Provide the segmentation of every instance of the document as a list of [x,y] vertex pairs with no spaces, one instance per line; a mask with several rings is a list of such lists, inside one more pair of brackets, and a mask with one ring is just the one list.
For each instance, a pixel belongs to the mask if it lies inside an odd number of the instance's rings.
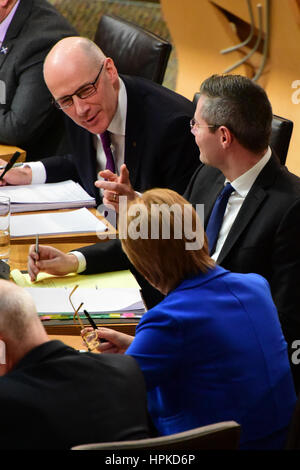
[[77,283],[79,287],[92,288],[112,288],[116,287],[121,288],[134,288],[139,289],[140,287],[134,276],[132,274],[130,270],[126,270],[96,274],[83,275],[79,274],[69,274],[65,276],[57,277],[47,273],[39,273],[36,281],[31,282],[29,275],[22,273],[17,269],[13,269],[10,274],[12,280],[18,285],[22,287],[32,287],[36,288],[45,287],[49,288],[62,287],[66,287],[73,288]]
[[10,224],[10,234],[11,238],[15,238],[28,236],[43,235],[69,234],[105,232],[107,229],[106,225],[101,221],[86,208],[82,208],[68,212],[59,212],[23,215],[16,215],[11,217]]
[[[105,289],[78,288],[72,295],[72,303],[76,309],[83,302],[80,314],[85,309],[91,314],[97,314],[130,312],[144,314],[145,308],[139,289],[133,288],[103,288]],[[39,315],[49,315],[53,314],[64,315],[73,315],[74,311],[68,297],[72,291],[72,288],[37,288],[24,288],[30,294],[34,301]]]
[[11,201],[11,213],[20,212],[55,209],[82,207],[91,207],[96,205],[95,199],[90,196],[79,184],[69,180],[57,183],[50,183],[29,185],[11,186],[4,186],[0,188],[0,195],[10,197]]

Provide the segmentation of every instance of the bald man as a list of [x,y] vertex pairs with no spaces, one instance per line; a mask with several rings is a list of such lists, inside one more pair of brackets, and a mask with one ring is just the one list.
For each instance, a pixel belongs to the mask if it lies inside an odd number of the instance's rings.
[[108,129],[113,158],[114,172],[120,174],[121,165],[125,163],[130,173],[131,183],[135,190],[142,191],[155,186],[170,188],[183,193],[195,169],[199,164],[199,152],[189,131],[189,122],[194,110],[192,103],[174,92],[152,82],[138,77],[119,76],[112,58],[106,57],[94,43],[85,38],[71,37],[59,41],[52,49],[44,62],[44,78],[57,106],[67,117],[66,122],[72,153],[68,155],[46,159],[21,169],[13,169],[5,175],[3,184],[24,184],[48,182],[56,182],[69,179],[79,182],[99,204],[102,200],[100,192],[94,185],[98,171],[107,169],[108,162],[101,136]]
[[1,418],[0,437],[0,449],[68,449],[77,444],[96,442],[143,438],[148,436],[148,428],[146,404],[146,394],[142,375],[134,359],[129,357],[87,353],[80,353],[58,341],[50,341],[43,326],[38,317],[33,301],[28,292],[8,281],[0,280],[0,340],[2,355],[5,348],[5,360],[0,356],[0,409]]

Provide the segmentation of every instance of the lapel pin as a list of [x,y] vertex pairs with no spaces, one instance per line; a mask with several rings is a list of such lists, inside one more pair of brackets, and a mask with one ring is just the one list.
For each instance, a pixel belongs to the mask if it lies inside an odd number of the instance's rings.
[[8,47],[6,47],[2,46],[0,50],[0,54],[7,54],[8,50]]

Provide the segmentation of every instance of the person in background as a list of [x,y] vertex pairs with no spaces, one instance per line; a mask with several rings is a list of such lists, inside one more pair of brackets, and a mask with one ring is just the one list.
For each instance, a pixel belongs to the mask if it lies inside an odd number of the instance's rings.
[[288,358],[286,345],[267,281],[257,274],[236,274],[216,265],[209,255],[206,236],[201,236],[200,221],[196,212],[186,200],[175,192],[165,189],[152,189],[129,203],[128,208],[120,209],[119,228],[122,235],[122,247],[132,263],[152,285],[166,296],[163,301],[144,314],[136,329],[135,337],[102,327],[97,330],[98,337],[108,340],[99,347],[100,352],[125,353],[135,358],[144,374],[148,393],[148,407],[154,424],[160,434],[167,435],[222,421],[233,420],[241,425],[240,449],[279,449],[283,447],[296,399]]
[[94,185],[98,171],[108,168],[119,175],[121,166],[125,162],[130,171],[132,184],[139,192],[155,186],[169,187],[183,194],[194,171],[199,164],[199,153],[194,141],[188,130],[190,116],[194,111],[194,106],[190,101],[172,91],[149,80],[132,76],[119,76],[112,58],[106,57],[96,44],[86,38],[72,37],[59,41],[51,50],[47,56],[44,65],[44,75],[45,81],[62,115],[66,114],[66,124],[72,152],[67,155],[48,158],[25,167],[12,169],[5,175],[3,184],[22,184],[56,182],[71,179],[80,183],[84,188],[98,203],[102,202],[101,192]]
[[1,414],[0,449],[40,450],[45,449],[69,450],[73,446],[86,443],[114,441],[149,437],[149,433],[145,383],[141,372],[135,360],[128,357],[81,353],[59,341],[49,339],[39,318],[32,298],[25,290],[8,281],[0,280],[0,352],[0,392]]
[[44,60],[51,47],[59,40],[65,37],[76,35],[76,31],[60,13],[45,0],[0,0],[0,144],[18,146],[27,151],[27,160],[34,160],[53,155],[61,149],[67,149],[66,143],[64,122],[60,114],[51,103],[51,96],[44,82],[42,69]]

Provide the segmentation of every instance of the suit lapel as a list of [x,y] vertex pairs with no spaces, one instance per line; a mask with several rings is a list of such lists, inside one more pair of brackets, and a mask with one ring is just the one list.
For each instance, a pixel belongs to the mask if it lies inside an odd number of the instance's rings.
[[130,174],[130,179],[132,186],[138,190],[140,189],[137,184],[137,179],[144,146],[144,138],[145,134],[143,131],[143,103],[135,89],[133,91],[133,84],[128,77],[121,76],[126,88],[127,96],[127,111],[126,120],[125,143],[125,162]]
[[218,264],[222,263],[240,237],[242,233],[247,227],[253,218],[267,196],[266,188],[273,184],[277,172],[280,168],[280,166],[277,162],[276,157],[272,156],[257,178],[245,199],[245,200],[235,220],[227,237],[217,260]]

